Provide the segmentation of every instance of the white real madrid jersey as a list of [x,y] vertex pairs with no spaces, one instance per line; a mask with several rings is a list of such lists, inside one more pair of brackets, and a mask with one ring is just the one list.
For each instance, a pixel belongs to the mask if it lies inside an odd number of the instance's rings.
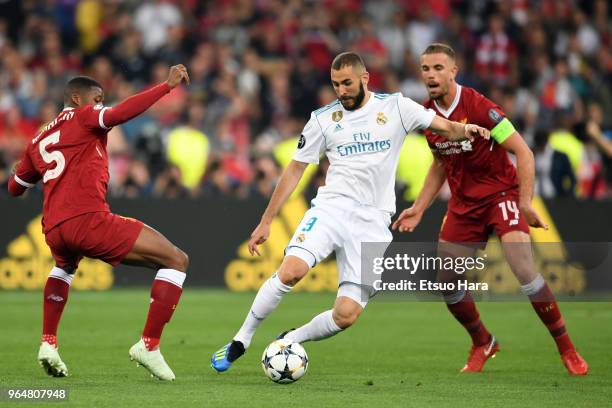
[[320,156],[324,151],[330,163],[326,178],[326,185],[319,188],[317,197],[347,196],[362,204],[369,205],[391,213],[395,213],[395,194],[394,190],[396,170],[402,145],[406,135],[416,129],[423,129],[429,127],[435,115],[434,111],[426,108],[399,93],[391,94],[379,94],[371,92],[367,103],[359,109],[352,111],[345,110],[338,100],[313,112],[301,135],[298,147],[292,159],[302,162],[318,164]]

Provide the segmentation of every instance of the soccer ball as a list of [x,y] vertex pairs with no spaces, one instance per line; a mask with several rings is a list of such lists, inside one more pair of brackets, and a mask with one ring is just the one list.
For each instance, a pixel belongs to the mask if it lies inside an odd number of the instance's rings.
[[278,339],[271,343],[264,351],[262,357],[262,367],[265,373],[272,381],[283,384],[291,383],[296,381],[304,375],[308,367],[308,357],[306,351],[300,344],[284,339]]

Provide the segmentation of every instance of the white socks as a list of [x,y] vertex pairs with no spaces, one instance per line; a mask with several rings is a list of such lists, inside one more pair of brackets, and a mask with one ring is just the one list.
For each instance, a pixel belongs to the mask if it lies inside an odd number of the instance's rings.
[[521,286],[520,288],[523,293],[528,296],[532,296],[538,293],[546,283],[544,279],[541,274],[538,274],[535,279],[531,282],[527,284]]
[[67,286],[70,286],[74,276],[74,274],[68,274],[66,271],[65,271],[57,266],[53,267],[48,277],[52,277],[63,281],[69,285]]
[[463,289],[456,292],[449,294],[442,295],[444,300],[447,305],[451,305],[456,304],[462,301],[465,297],[466,293],[465,289]]
[[254,300],[251,308],[245,319],[244,323],[238,332],[234,337],[234,340],[239,341],[244,345],[246,350],[249,346],[256,330],[264,319],[278,306],[284,295],[292,290],[292,287],[281,282],[276,272],[261,286]]
[[184,282],[186,277],[186,273],[182,272],[172,269],[159,269],[155,277],[155,280],[159,280],[167,282],[172,284],[180,288],[182,288]]
[[307,324],[295,330],[289,332],[285,337],[286,339],[300,343],[307,341],[313,341],[324,339],[333,336],[343,330],[335,323],[335,322],[332,316],[332,310],[328,310],[316,316]]

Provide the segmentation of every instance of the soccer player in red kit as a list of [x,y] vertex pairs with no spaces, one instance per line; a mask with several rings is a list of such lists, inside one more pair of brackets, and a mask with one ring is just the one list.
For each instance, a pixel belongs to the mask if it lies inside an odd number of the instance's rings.
[[[547,228],[531,205],[534,183],[534,161],[532,152],[507,118],[500,107],[473,89],[461,86],[455,82],[457,70],[454,51],[448,45],[436,43],[428,46],[421,57],[421,73],[430,97],[424,106],[435,110],[437,114],[454,121],[476,124],[491,130],[491,140],[477,139],[473,141],[451,142],[430,131],[424,131],[434,156],[423,189],[411,207],[403,211],[393,225],[393,229],[399,228],[400,232],[413,231],[420,221],[424,212],[447,179],[452,194],[439,236],[439,253],[455,256],[472,257],[480,243],[486,243],[492,231],[499,237],[507,261],[521,285],[522,292],[528,296],[536,313],[548,329],[556,344],[562,360],[569,373],[575,375],[586,375],[589,366],[576,350],[566,330],[565,324],[553,294],[542,276],[536,272],[530,244],[529,227]],[[461,372],[480,372],[488,359],[494,356],[499,349],[498,340],[484,327],[469,290],[442,292],[449,310],[468,332],[473,343],[467,363]],[[459,275],[451,271],[439,271],[437,280],[442,281],[455,281]],[[514,153],[517,159],[516,169],[509,159],[507,151]]]
[[112,214],[105,199],[109,177],[106,147],[108,130],[140,114],[182,82],[189,83],[188,71],[182,64],[170,68],[168,80],[150,89],[128,98],[114,107],[103,107],[104,93],[100,83],[88,77],[75,77],[67,83],[64,93],[64,110],[32,139],[9,181],[9,190],[12,196],[19,196],[42,179],[44,196],[42,228],[56,263],[49,276],[44,289],[43,328],[38,360],[48,374],[57,377],[68,376],[68,369],[58,354],[57,329],[68,295],[71,282],[81,259],[85,256],[102,260],[114,266],[120,263],[148,267],[158,270],[151,291],[149,311],[141,338],[129,351],[130,358],[146,368],[154,376],[163,380],[174,380],[175,376],[159,351],[159,341],[164,326],[170,319],[179,301],[188,265],[188,256],[154,229],[137,220]]

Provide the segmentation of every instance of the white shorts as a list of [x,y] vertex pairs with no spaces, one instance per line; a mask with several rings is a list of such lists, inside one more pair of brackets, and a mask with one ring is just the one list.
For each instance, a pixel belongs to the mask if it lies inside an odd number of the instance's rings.
[[[348,284],[359,287],[363,286],[361,268],[361,242],[378,242],[391,243],[392,235],[389,229],[391,214],[374,207],[361,204],[349,198],[344,197],[324,198],[326,199],[315,198],[312,202],[312,206],[305,214],[286,249],[285,254],[295,256],[305,261],[311,268],[329,256],[335,250],[339,276],[338,281],[339,287]],[[343,291],[352,294],[361,293],[352,289]],[[363,288],[373,295],[374,291],[372,287]],[[364,296],[350,296],[362,298],[356,301],[361,304]]]

